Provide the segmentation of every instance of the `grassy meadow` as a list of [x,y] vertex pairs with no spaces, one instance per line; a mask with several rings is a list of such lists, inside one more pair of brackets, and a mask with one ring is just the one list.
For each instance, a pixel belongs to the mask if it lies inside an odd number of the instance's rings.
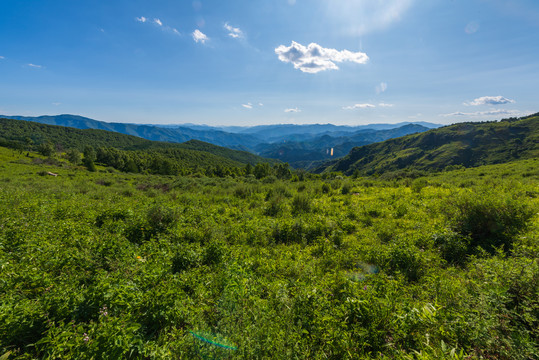
[[96,173],[63,161],[49,162],[41,155],[0,148],[0,359],[12,359],[520,359],[536,359],[539,352],[539,159],[439,172],[426,177],[390,179],[371,177],[347,177],[336,174],[295,176],[290,180],[279,180],[273,176],[199,177],[132,174],[98,166]]

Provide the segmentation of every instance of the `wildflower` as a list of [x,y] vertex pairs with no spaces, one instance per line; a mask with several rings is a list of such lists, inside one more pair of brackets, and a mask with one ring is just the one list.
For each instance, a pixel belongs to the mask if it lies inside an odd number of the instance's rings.
[[108,307],[104,306],[99,310],[99,313],[103,316],[107,316],[108,314],[107,308]]
[[83,335],[83,339],[85,343],[88,343],[90,339],[88,335],[86,334],[88,333],[84,333]]
[[366,289],[368,288],[366,284],[363,289],[364,290],[368,290]]

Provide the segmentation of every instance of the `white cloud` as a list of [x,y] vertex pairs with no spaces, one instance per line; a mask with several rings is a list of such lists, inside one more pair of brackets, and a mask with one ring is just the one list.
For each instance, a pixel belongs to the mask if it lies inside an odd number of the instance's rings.
[[144,23],[147,21],[147,18],[143,16],[135,18],[136,20],[136,21]]
[[449,117],[454,117],[458,116],[459,117],[464,116],[468,117],[487,116],[512,115],[511,116],[521,115],[521,111],[513,110],[506,110],[500,109],[498,110],[485,111],[469,112],[457,112],[446,114],[441,114],[438,116]]
[[479,29],[479,25],[477,22],[473,21],[469,23],[468,23],[465,28],[465,32],[468,34],[472,34],[478,31]]
[[173,27],[172,32],[177,35],[181,35],[179,31],[175,28],[174,29]]
[[26,65],[30,66],[28,67],[38,68],[42,68],[42,65],[38,65],[30,63]]
[[210,39],[203,33],[200,30],[196,29],[192,34],[192,36],[194,40],[196,43],[200,42],[203,44]]
[[4,56],[0,56],[0,59],[5,59],[5,57]]
[[153,22],[159,26],[162,26],[163,24],[161,20],[157,18],[154,18]]
[[395,106],[393,104],[383,103],[379,103],[378,106],[381,107],[391,107]]
[[348,61],[360,64],[365,64],[369,58],[365,53],[359,52],[352,52],[348,50],[339,51],[334,49],[324,48],[315,43],[311,43],[307,46],[304,46],[292,40],[292,44],[288,47],[281,45],[274,50],[280,60],[287,63],[292,63],[295,68],[307,73],[315,73],[327,70],[335,70],[339,69],[335,62],[341,62]]
[[354,36],[361,36],[371,32],[385,29],[398,22],[411,7],[416,0],[349,0],[345,1],[323,0],[327,5],[327,9],[326,13],[329,19],[346,34]]
[[248,104],[242,104],[243,107],[248,109],[252,109],[253,107],[254,106],[250,103],[246,103]]
[[53,102],[52,105],[57,106],[61,105],[61,103],[59,102]]
[[258,105],[262,107],[263,106],[265,105],[262,103],[258,103]]
[[500,105],[510,103],[515,103],[515,101],[510,99],[508,99],[502,96],[485,96],[474,99],[473,101],[466,103],[463,104],[468,105],[475,106],[484,105]]
[[297,108],[288,108],[284,110],[284,112],[289,113],[298,113],[302,111],[296,107]]
[[230,26],[227,22],[226,24],[225,22],[224,27],[228,32],[228,35],[233,38],[243,38],[244,36],[242,31],[241,30],[241,29]]
[[342,109],[347,110],[362,109],[371,108],[375,108],[376,106],[372,104],[367,103],[363,103],[361,104],[355,104],[351,106],[347,106],[342,108]]
[[387,83],[383,82],[380,83],[380,84],[376,86],[376,93],[379,94],[385,92],[387,89]]

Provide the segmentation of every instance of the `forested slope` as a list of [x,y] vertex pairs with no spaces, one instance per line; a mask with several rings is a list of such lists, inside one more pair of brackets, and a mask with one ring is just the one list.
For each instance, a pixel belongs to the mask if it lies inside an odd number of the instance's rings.
[[503,163],[519,159],[539,157],[539,113],[521,118],[504,119],[498,122],[490,122],[478,123],[473,122],[461,123],[432,130],[419,134],[410,135],[377,143],[355,148],[346,156],[329,163],[324,164],[316,169],[317,172],[328,171],[340,171],[346,174],[351,174],[355,172],[361,174],[377,174],[405,169],[412,170],[438,171],[453,166],[475,167],[481,165]]

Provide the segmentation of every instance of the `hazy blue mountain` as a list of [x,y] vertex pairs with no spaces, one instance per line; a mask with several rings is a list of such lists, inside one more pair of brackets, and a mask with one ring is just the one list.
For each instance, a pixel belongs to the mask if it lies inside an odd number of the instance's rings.
[[84,117],[73,115],[40,116],[36,117],[16,116],[8,116],[0,115],[0,117],[21,120],[30,121],[44,124],[71,127],[79,129],[95,129],[111,131],[129,135],[137,136],[148,140],[170,142],[183,142],[194,139],[230,148],[249,149],[261,142],[254,137],[247,134],[234,134],[216,130],[197,130],[185,127],[173,127],[168,128],[152,125],[144,125],[124,123],[110,123],[99,121]]
[[93,129],[110,131],[139,137],[147,140],[176,143],[183,143],[190,140],[197,140],[232,149],[246,151],[266,157],[288,162],[295,167],[309,166],[313,162],[337,158],[346,155],[354,147],[368,144],[413,133],[422,132],[441,125],[426,122],[414,123],[409,122],[394,124],[375,124],[356,126],[349,126],[326,124],[310,124],[306,125],[286,124],[251,126],[252,127],[230,126],[217,127],[205,125],[189,124],[170,125],[115,123],[104,122],[80,116],[63,114],[63,115],[30,117],[22,116],[1,116],[7,118],[29,121],[50,125],[56,125],[81,129]]
[[[284,162],[288,162],[294,167],[305,167],[311,162],[341,157],[347,155],[353,147],[374,143],[410,134],[424,132],[430,130],[422,125],[409,124],[400,127],[388,130],[377,130],[367,129],[361,130],[351,133],[326,133],[324,135],[313,137],[304,141],[284,141],[279,143],[263,144],[258,145],[255,149],[260,156],[278,159]],[[342,136],[333,136],[333,134],[339,134]]]

